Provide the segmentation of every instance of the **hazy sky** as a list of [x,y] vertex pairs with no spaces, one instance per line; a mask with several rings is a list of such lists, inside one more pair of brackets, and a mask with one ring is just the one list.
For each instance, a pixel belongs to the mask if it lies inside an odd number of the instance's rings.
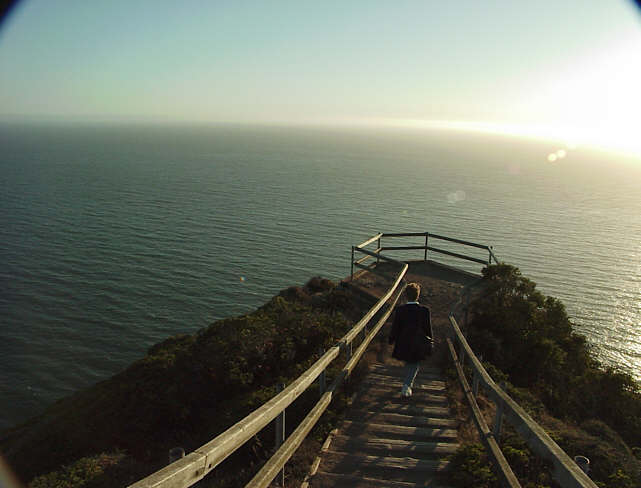
[[409,125],[438,124],[494,130],[522,130],[638,150],[641,155],[641,13],[630,0],[457,1],[304,1],[251,0],[220,1],[108,0],[26,0],[18,5],[0,30],[0,118],[246,122],[338,122]]

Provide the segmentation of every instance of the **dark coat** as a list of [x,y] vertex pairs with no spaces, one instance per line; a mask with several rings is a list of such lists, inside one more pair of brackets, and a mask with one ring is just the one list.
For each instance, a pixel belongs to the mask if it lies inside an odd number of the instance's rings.
[[389,343],[394,345],[392,356],[397,359],[409,362],[415,362],[425,358],[417,357],[413,345],[416,339],[419,326],[427,337],[433,338],[430,311],[428,307],[417,304],[406,304],[396,308],[393,322],[389,337]]

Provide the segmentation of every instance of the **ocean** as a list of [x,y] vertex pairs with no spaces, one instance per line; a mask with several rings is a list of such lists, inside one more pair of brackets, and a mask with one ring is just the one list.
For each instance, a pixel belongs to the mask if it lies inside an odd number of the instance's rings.
[[[641,160],[521,138],[441,131],[220,126],[68,125],[1,124],[0,135],[0,430],[41,412],[53,401],[119,372],[157,342],[175,333],[192,333],[218,319],[251,311],[288,286],[301,284],[318,275],[337,280],[349,275],[351,246],[378,232],[431,232],[493,246],[498,259],[519,267],[543,292],[562,299],[579,332],[586,335],[602,362],[622,368],[641,379]],[[547,156],[562,148],[566,155],[551,163]]]

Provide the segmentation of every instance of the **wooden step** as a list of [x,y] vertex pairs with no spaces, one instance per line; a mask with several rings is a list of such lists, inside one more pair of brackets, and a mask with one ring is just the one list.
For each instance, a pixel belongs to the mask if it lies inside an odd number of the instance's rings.
[[[397,376],[403,375],[405,371],[405,366],[398,366],[378,364],[374,364],[370,366],[370,372],[376,372],[384,374],[389,374]],[[421,365],[419,368],[419,375],[426,375],[442,377],[442,371],[438,368],[430,367],[426,367]]]
[[310,479],[310,488],[391,488],[448,488],[442,485],[435,485],[432,478],[417,482],[393,481],[385,479],[378,479],[367,477],[357,477],[352,475],[319,472]]
[[[402,379],[392,380],[378,380],[367,377],[361,382],[361,390],[384,391],[390,391],[399,392],[402,385]],[[416,380],[412,388],[416,391],[431,392],[439,394],[444,394],[447,390],[447,389],[444,383],[440,381],[429,381],[425,382],[418,380]]]
[[[373,377],[383,379],[396,380],[400,381],[405,378],[405,373],[403,372],[396,373],[392,372],[374,371],[369,371],[366,376],[368,377]],[[432,375],[419,372],[414,379],[425,382],[432,381],[441,382],[445,383],[446,380],[440,375]]]
[[422,416],[415,416],[404,414],[380,412],[373,412],[366,409],[350,409],[347,413],[347,418],[356,421],[380,424],[388,424],[401,426],[420,427],[434,428],[441,427],[445,427],[456,428],[458,425],[458,421],[448,418]]
[[436,417],[449,417],[450,413],[449,408],[445,407],[424,405],[411,403],[411,399],[406,402],[401,404],[387,403],[383,403],[376,405],[368,405],[368,408],[372,408],[380,411],[384,413],[393,413],[413,416]]
[[345,474],[360,478],[364,477],[394,481],[415,482],[424,482],[430,475],[434,476],[446,470],[449,464],[447,461],[431,459],[427,460],[410,457],[399,457],[379,456],[336,452],[331,449],[324,453],[319,468],[319,472],[329,472],[339,474]]
[[[372,384],[393,385],[397,385],[400,387],[403,383],[404,376],[394,376],[382,375],[375,373],[369,373],[363,381]],[[428,388],[437,386],[444,389],[446,388],[446,382],[440,379],[420,377],[416,377],[414,384],[414,387],[419,388]]]
[[423,405],[444,406],[448,406],[448,399],[446,396],[437,394],[423,390],[419,390],[413,389],[413,393],[410,398],[402,397],[400,388],[381,390],[374,389],[364,390],[359,393],[356,398],[362,402],[371,402],[374,404],[383,402],[402,403],[410,402]]
[[369,435],[373,437],[410,440],[416,440],[457,439],[457,431],[451,428],[439,427],[432,428],[370,423],[346,420],[342,422],[339,433],[348,436],[360,436]]
[[411,457],[424,459],[427,457],[437,457],[455,453],[458,448],[458,444],[451,442],[446,442],[412,441],[396,439],[378,438],[354,436],[349,436],[338,434],[332,440],[330,447],[332,451],[352,453],[356,452],[369,455],[379,455],[399,457]]

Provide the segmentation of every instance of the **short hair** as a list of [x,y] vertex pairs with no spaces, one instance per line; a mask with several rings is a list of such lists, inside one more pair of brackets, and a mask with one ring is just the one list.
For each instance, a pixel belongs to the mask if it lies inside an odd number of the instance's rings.
[[419,284],[417,283],[410,283],[406,286],[405,291],[406,295],[409,301],[417,301],[419,297],[421,288]]

